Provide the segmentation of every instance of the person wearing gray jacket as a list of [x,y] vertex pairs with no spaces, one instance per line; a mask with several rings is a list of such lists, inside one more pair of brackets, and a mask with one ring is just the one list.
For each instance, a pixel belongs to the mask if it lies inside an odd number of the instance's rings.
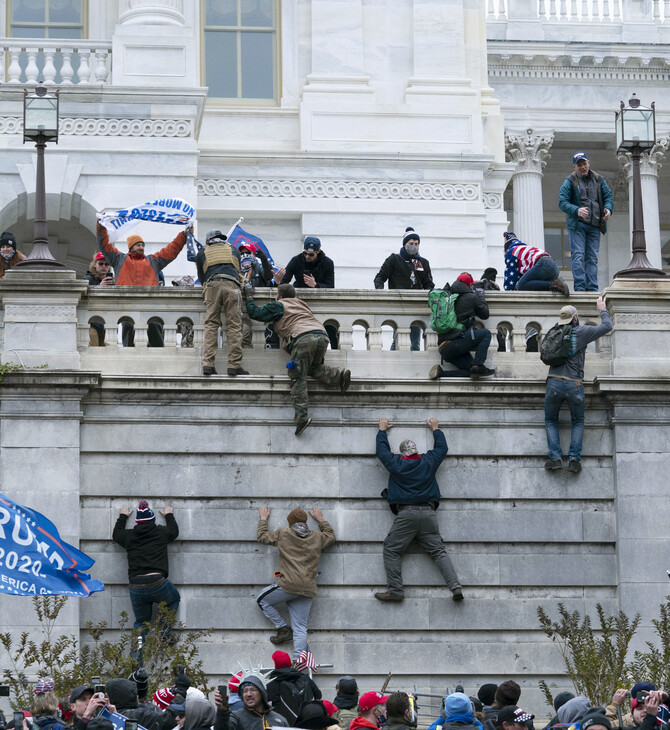
[[288,727],[288,722],[281,714],[270,709],[265,684],[260,676],[249,674],[242,677],[238,693],[242,700],[244,706],[240,709],[230,712],[227,695],[223,698],[217,689],[215,693],[215,704],[217,708],[214,730],[262,730],[274,726]]
[[545,424],[549,455],[544,467],[548,470],[562,469],[562,454],[558,426],[559,411],[564,401],[568,403],[572,424],[568,471],[578,474],[581,470],[581,456],[585,416],[585,402],[583,382],[586,347],[589,343],[610,332],[613,326],[602,297],[595,302],[602,321],[600,325],[594,326],[580,325],[577,309],[572,306],[563,307],[560,312],[559,325],[572,324],[572,343],[568,360],[562,364],[551,366],[548,373],[545,397]]

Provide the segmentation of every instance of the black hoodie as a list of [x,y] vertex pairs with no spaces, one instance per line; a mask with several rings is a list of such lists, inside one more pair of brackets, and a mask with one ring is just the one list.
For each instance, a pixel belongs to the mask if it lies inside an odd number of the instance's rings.
[[[285,716],[281,708],[281,702],[280,687],[282,683],[294,684],[299,689],[306,688],[305,696],[306,700],[313,699],[319,700],[323,697],[319,688],[311,678],[292,667],[276,669],[271,673],[267,688],[267,697],[270,704],[276,711]],[[311,690],[311,697],[309,697],[309,690]],[[290,722],[291,718],[285,717]]]
[[127,550],[129,582],[133,582],[134,576],[157,572],[167,578],[169,569],[168,560],[167,545],[178,537],[179,531],[174,515],[169,513],[165,515],[166,526],[156,525],[155,520],[138,524],[131,530],[126,530],[127,515],[121,514],[118,518],[113,530],[113,540]]
[[454,305],[454,309],[458,322],[463,325],[463,330],[452,330],[438,335],[438,346],[444,342],[454,339],[473,326],[476,318],[483,320],[489,319],[489,310],[485,300],[483,292],[474,292],[471,287],[463,282],[457,280],[450,286],[446,283],[444,290],[458,295]]
[[107,681],[105,685],[105,690],[109,697],[110,703],[116,706],[116,710],[128,719],[136,721],[147,730],[172,730],[177,723],[176,718],[176,713],[169,709],[161,710],[151,703],[138,704],[137,697],[137,686],[135,682],[121,678],[114,678]]

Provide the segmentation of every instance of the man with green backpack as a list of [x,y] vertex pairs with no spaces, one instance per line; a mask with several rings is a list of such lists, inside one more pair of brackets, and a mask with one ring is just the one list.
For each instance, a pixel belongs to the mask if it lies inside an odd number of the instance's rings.
[[[438,347],[442,361],[453,365],[455,369],[446,370],[438,364],[431,369],[429,376],[433,380],[444,377],[477,377],[494,375],[495,370],[485,366],[492,333],[487,329],[474,327],[475,319],[486,320],[490,316],[483,291],[472,291],[473,276],[464,271],[451,286],[447,285],[441,290],[434,289],[429,296],[429,304],[431,308],[431,326],[438,334]],[[474,358],[471,354],[471,350],[475,352]]]

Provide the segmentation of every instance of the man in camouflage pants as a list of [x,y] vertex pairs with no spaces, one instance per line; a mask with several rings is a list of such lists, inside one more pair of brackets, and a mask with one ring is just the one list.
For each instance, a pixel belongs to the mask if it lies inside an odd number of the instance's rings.
[[295,436],[302,434],[312,421],[308,416],[308,400],[307,377],[311,376],[330,386],[338,387],[343,393],[349,388],[351,377],[350,370],[329,367],[324,364],[324,356],[329,344],[329,339],[323,325],[313,314],[305,302],[296,298],[294,286],[287,284],[280,285],[277,290],[277,301],[269,303],[259,308],[253,301],[253,287],[247,283],[244,288],[247,311],[251,318],[263,322],[273,322],[275,331],[279,335],[282,346],[292,357],[294,366],[288,371],[293,382],[291,391],[294,405],[296,426]]

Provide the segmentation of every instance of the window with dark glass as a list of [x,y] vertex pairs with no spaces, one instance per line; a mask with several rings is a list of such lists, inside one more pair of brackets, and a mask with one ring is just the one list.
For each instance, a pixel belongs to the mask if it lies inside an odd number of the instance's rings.
[[203,0],[205,84],[209,87],[209,98],[257,100],[271,103],[277,96],[277,0]]

